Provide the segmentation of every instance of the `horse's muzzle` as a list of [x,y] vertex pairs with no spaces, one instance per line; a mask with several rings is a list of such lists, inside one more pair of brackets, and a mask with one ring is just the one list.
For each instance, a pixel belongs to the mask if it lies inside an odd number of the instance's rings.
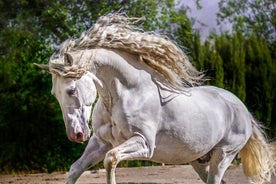
[[73,142],[81,143],[88,140],[90,136],[89,134],[86,134],[82,132],[76,132],[78,133],[74,133],[69,136],[68,137],[69,140]]

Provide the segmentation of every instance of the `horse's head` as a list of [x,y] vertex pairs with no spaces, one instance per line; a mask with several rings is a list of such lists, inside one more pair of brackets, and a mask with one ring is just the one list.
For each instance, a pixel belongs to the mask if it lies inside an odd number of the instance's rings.
[[91,113],[92,105],[96,98],[96,89],[94,85],[93,81],[89,73],[82,75],[82,77],[78,79],[61,77],[57,75],[53,74],[52,77],[52,93],[57,99],[60,105],[62,111],[63,117],[65,123],[67,135],[69,140],[77,142],[82,142],[88,139],[90,135],[89,122]]
[[[68,67],[68,61],[65,62],[65,65],[61,64],[54,68],[50,67],[47,65],[36,65],[52,74],[52,94],[55,96],[59,103],[62,111],[63,117],[65,123],[67,136],[70,141],[78,142],[82,142],[87,140],[90,136],[90,132],[89,123],[92,107],[92,105],[96,98],[97,93],[96,88],[93,81],[93,74],[89,72],[85,72],[80,76],[77,77],[62,75],[64,67]],[[74,59],[69,55],[65,55],[62,60],[66,60],[66,57],[71,60]],[[70,58],[67,57],[70,56]]]

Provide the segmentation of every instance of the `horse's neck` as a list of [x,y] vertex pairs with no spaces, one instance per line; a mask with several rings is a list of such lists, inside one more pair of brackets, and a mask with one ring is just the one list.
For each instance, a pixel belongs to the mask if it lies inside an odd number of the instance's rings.
[[94,63],[96,69],[95,74],[98,78],[108,83],[109,82],[113,79],[117,78],[121,81],[124,81],[124,85],[135,85],[139,79],[139,71],[125,59],[125,58],[113,51],[102,49],[97,49],[95,58]]
[[99,93],[102,98],[105,105],[107,109],[111,108],[113,104],[119,97],[123,89],[127,90],[131,88],[139,86],[140,80],[140,71],[137,69],[126,60],[129,58],[126,58],[113,51],[102,49],[97,49],[95,53],[96,53],[94,61],[95,71],[95,75],[99,80],[101,84],[96,82],[96,86]]

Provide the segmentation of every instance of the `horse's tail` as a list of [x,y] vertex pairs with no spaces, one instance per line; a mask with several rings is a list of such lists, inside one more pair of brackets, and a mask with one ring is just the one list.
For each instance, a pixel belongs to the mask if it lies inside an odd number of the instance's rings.
[[276,163],[276,158],[274,158],[272,146],[270,145],[269,144],[266,138],[265,134],[259,125],[253,120],[252,122],[253,132],[251,136],[246,144],[240,153],[241,160],[244,172],[244,174],[250,178],[251,179],[253,183],[257,183],[270,182],[271,176],[275,172],[274,168]]

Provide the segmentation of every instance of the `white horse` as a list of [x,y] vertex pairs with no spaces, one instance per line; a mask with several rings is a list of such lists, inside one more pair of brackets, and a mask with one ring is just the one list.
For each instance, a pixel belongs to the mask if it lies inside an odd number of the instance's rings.
[[240,100],[230,92],[216,87],[199,85],[202,80],[202,74],[195,69],[188,60],[186,56],[175,44],[168,40],[152,33],[144,33],[132,24],[138,20],[118,14],[109,14],[99,18],[95,25],[78,39],[69,39],[62,44],[60,50],[52,56],[48,65],[37,65],[52,74],[52,93],[60,103],[68,137],[72,141],[81,142],[86,140],[90,137],[89,121],[93,103],[98,92],[99,98],[92,113],[93,127],[93,134],[83,154],[71,167],[67,180],[68,184],[74,183],[83,172],[100,161],[104,160],[104,166],[107,172],[107,183],[115,183],[115,169],[118,163],[123,160],[150,160],[156,162],[171,164],[177,164],[190,163],[203,181],[210,184],[218,184],[223,183],[223,175],[233,159],[240,152],[244,172],[254,183],[262,183],[269,180],[275,164],[272,156],[272,152],[260,127]]

